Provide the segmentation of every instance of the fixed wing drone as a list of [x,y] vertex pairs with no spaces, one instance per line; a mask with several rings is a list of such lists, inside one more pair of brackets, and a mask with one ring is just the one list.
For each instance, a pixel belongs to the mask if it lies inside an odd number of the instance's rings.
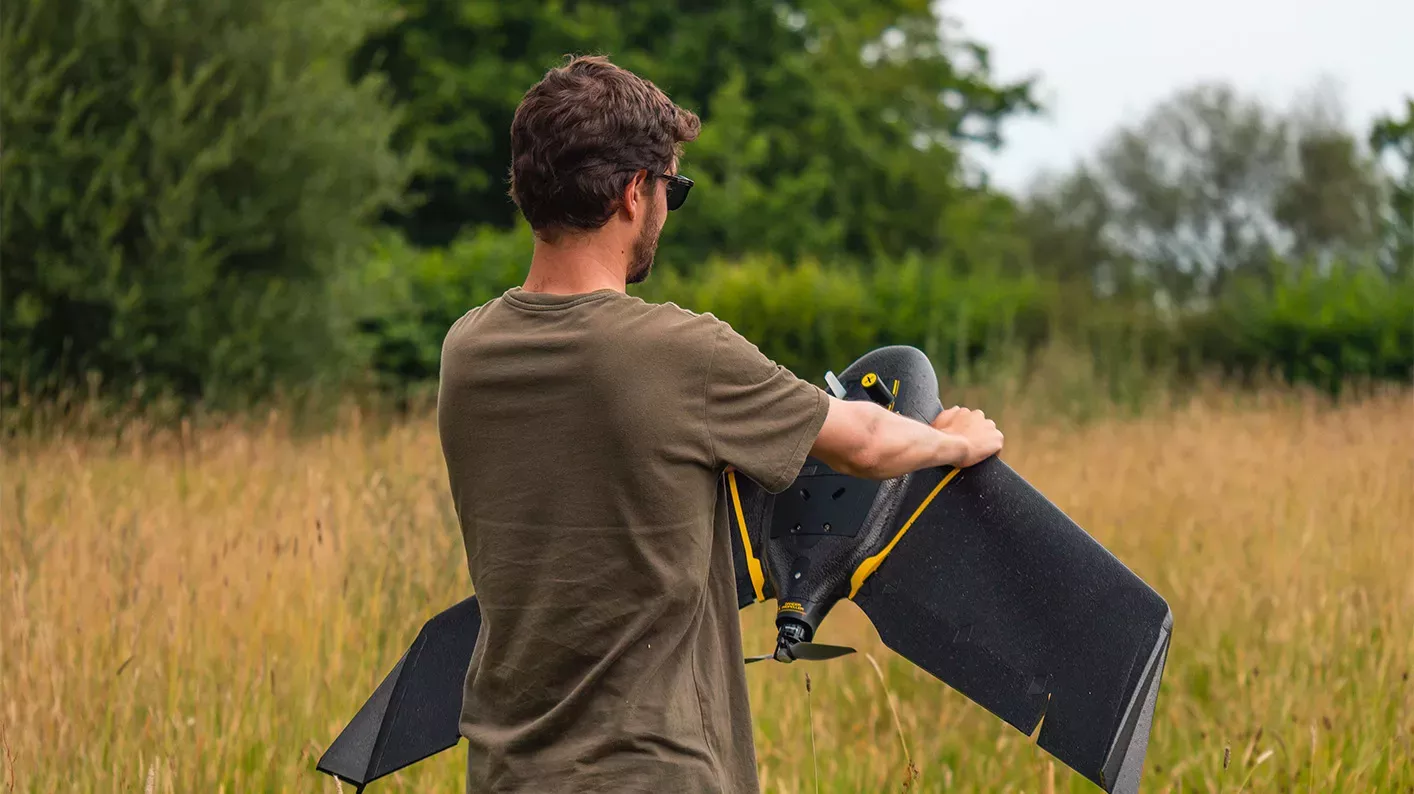
[[[727,511],[731,525],[739,607],[773,599],[777,602],[775,650],[747,661],[823,660],[851,653],[852,649],[813,642],[827,614],[841,599],[852,599],[869,618],[886,646],[1029,736],[1040,723],[1038,746],[1109,793],[1137,793],[1174,619],[1165,600],[996,456],[969,468],[929,468],[881,482],[843,475],[810,457],[789,489],[774,495],[731,470],[719,482],[718,509]],[[458,744],[462,686],[481,623],[474,595],[432,618],[318,763],[317,769],[362,788],[369,782]],[[872,350],[826,382],[840,399],[868,399],[918,421],[931,422],[942,409],[935,372],[923,352],[905,345]]]

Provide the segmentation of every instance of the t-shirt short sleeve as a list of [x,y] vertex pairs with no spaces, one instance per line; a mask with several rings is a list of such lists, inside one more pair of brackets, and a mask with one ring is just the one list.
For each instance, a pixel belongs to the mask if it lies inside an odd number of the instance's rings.
[[772,493],[780,493],[794,481],[816,439],[828,413],[828,399],[824,391],[766,357],[756,346],[733,330],[730,325],[719,321],[709,363],[706,392],[706,417],[709,440],[718,465],[731,465]]

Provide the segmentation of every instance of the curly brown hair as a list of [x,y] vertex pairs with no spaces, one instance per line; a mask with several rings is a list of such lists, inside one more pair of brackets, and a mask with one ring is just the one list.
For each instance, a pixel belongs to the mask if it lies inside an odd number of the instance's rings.
[[665,173],[682,151],[682,144],[696,139],[701,124],[697,115],[676,105],[651,82],[610,62],[605,56],[579,56],[550,71],[526,93],[515,113],[511,128],[510,196],[538,236],[552,242],[564,230],[590,230],[602,227],[617,210],[620,198],[636,170],[646,170],[651,174]]

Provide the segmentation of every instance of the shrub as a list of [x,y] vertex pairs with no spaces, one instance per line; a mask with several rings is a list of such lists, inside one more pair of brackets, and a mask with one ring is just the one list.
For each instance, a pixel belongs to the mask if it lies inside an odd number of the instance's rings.
[[[719,316],[796,374],[821,384],[826,369],[839,370],[868,349],[887,344],[913,344],[929,354],[947,388],[999,376],[1024,384],[1043,351],[1065,345],[1067,367],[1084,369],[1067,375],[1104,387],[1109,398],[1129,402],[1178,376],[1187,382],[1207,368],[1248,380],[1273,371],[1290,383],[1309,383],[1333,390],[1349,379],[1409,380],[1414,362],[1414,279],[1393,280],[1374,267],[1339,266],[1324,271],[1294,270],[1274,287],[1242,282],[1211,308],[1176,319],[1137,303],[1104,299],[1031,276],[1002,276],[986,270],[962,274],[942,263],[914,258],[862,268],[806,260],[792,264],[772,256],[749,256],[734,260],[713,259],[696,266],[690,274],[660,264],[646,283],[629,287],[633,295]],[[384,385],[435,384],[442,340],[451,324],[466,311],[523,282],[534,244],[524,224],[510,232],[482,229],[444,249],[420,250],[389,236],[364,273],[361,289],[377,299],[361,308],[363,338]]]
[[1392,277],[1376,267],[1343,263],[1325,269],[1289,267],[1273,286],[1247,283],[1236,286],[1214,310],[1194,320],[1186,333],[1201,357],[1231,374],[1245,378],[1275,373],[1288,383],[1309,383],[1334,393],[1351,380],[1388,380],[1409,381],[1414,374],[1414,274]]
[[509,233],[484,227],[461,237],[445,248],[421,249],[412,246],[396,233],[384,234],[365,269],[357,291],[367,296],[358,310],[360,332],[375,373],[386,388],[422,381],[435,381],[439,372],[441,344],[448,330],[459,317],[523,281],[533,252],[533,240],[528,226],[521,224]]
[[98,376],[111,390],[139,385],[212,400],[263,392],[283,382],[308,383],[357,363],[331,277],[355,263],[367,249],[368,224],[381,208],[396,203],[411,164],[387,146],[396,122],[378,80],[349,83],[345,63],[354,46],[383,18],[372,0],[206,0],[197,4],[135,0],[18,0],[7,7],[0,33],[5,81],[0,113],[6,137],[0,172],[5,187],[0,215],[0,254],[5,288],[0,313],[6,348],[0,375],[10,390],[46,394]]
[[[807,261],[791,266],[772,256],[755,256],[735,261],[713,260],[699,266],[691,276],[660,265],[646,283],[630,287],[630,292],[652,302],[671,301],[693,311],[714,313],[761,347],[764,353],[802,376],[819,381],[825,369],[839,370],[868,349],[882,344],[913,344],[928,351],[942,372],[958,374],[977,364],[985,352],[1005,345],[1030,350],[1047,338],[1047,287],[1035,280],[953,275],[920,260],[907,260],[895,266],[862,270]],[[418,250],[396,237],[385,238],[365,272],[360,290],[377,298],[363,305],[360,327],[381,381],[387,385],[436,380],[442,342],[451,324],[466,311],[523,282],[533,250],[532,236],[523,224],[510,232],[483,229],[459,239],[445,249]]]

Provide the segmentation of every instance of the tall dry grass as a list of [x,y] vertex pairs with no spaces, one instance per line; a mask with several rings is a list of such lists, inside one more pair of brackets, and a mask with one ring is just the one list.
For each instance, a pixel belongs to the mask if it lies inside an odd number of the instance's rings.
[[[13,443],[6,449],[0,523],[0,792],[12,773],[17,792],[148,792],[335,791],[334,782],[312,770],[317,757],[403,650],[420,621],[468,593],[463,553],[447,494],[435,429],[428,419],[375,426],[352,413],[335,433],[298,438],[279,422],[157,433],[132,424],[119,433]],[[1220,394],[1154,414],[1073,426],[1010,419],[1006,460],[1169,599],[1177,624],[1150,748],[1145,791],[1405,792],[1414,784],[1414,399],[1405,391],[1333,407],[1312,399],[1278,395],[1242,403]],[[1016,732],[883,648],[859,610],[843,603],[824,625],[822,640],[856,645],[863,653],[824,664],[748,668],[761,778],[766,791],[1094,791]],[[450,751],[377,784],[383,791],[461,791],[463,755]],[[758,606],[742,614],[747,650],[766,648],[773,637],[770,609]]]

